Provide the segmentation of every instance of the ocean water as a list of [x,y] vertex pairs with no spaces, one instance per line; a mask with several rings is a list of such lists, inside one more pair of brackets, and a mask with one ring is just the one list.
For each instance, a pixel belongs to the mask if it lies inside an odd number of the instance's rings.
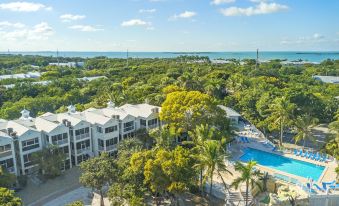
[[[232,58],[241,60],[244,59],[256,59],[256,52],[254,51],[252,52],[129,52],[129,57],[136,58],[174,58],[183,55],[190,55],[207,56],[211,59],[216,59],[221,58],[226,59],[230,59]],[[262,61],[276,59],[285,59],[289,61],[300,60],[311,62],[320,62],[327,59],[332,59],[339,60],[339,51],[329,52],[292,52],[281,52],[263,51],[259,53],[259,59]],[[75,57],[90,58],[100,56],[105,56],[111,58],[126,58],[127,54],[126,52],[85,52],[59,51],[59,56],[64,57]],[[52,51],[45,51],[41,52],[10,52],[10,54],[35,55],[48,56],[56,56],[58,52]],[[0,52],[0,54],[7,54],[7,52]]]

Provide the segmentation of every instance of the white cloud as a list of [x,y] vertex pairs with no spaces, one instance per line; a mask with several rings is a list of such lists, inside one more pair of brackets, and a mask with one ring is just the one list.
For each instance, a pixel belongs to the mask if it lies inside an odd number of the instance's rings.
[[314,33],[314,34],[310,36],[306,36],[300,37],[296,39],[294,39],[284,38],[281,42],[280,40],[280,44],[284,45],[299,44],[311,44],[323,42],[328,41],[329,40],[326,40],[324,35],[318,33]]
[[214,0],[211,2],[212,3],[210,4],[217,5],[228,3],[232,3],[236,1],[234,0]]
[[157,11],[156,9],[141,9],[140,8],[139,13],[153,13]]
[[97,28],[90,25],[75,25],[71,26],[68,28],[81,31],[86,32],[90,32],[101,31],[104,29]]
[[32,27],[25,26],[24,24],[18,23],[12,24],[2,23],[2,25],[6,25],[6,27],[12,27],[0,32],[0,39],[8,41],[25,40],[44,40],[48,39],[48,37],[54,34],[53,28],[47,23],[46,22],[42,22]]
[[86,16],[84,15],[77,15],[67,14],[63,14],[65,15],[61,15],[60,18],[63,22],[67,22],[79,20],[86,18]]
[[184,19],[191,18],[197,15],[197,13],[193,11],[185,11],[185,12],[178,14],[176,14],[169,18],[173,20],[181,18]]
[[256,5],[254,6],[256,7],[239,8],[241,7],[230,7],[225,9],[221,9],[221,13],[226,16],[248,16],[265,14],[274,13],[286,10],[288,9],[288,6],[275,3],[266,3],[262,1],[260,1],[260,3]]
[[3,21],[1,22],[0,23],[0,29],[8,28],[12,27],[13,28],[23,28],[26,26],[23,24],[18,22],[16,23],[12,23],[7,21]]
[[13,11],[24,12],[33,12],[41,10],[48,10],[46,11],[52,10],[52,7],[49,7],[45,5],[40,3],[26,2],[12,2],[8,3],[1,3],[0,5],[0,9]]
[[144,26],[148,27],[151,26],[151,22],[147,22],[140,19],[130,19],[132,20],[125,21],[121,23],[121,26],[125,27],[138,26]]

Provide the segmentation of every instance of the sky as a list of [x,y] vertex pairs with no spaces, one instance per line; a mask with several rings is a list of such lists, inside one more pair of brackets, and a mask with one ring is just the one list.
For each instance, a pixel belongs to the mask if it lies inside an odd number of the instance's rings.
[[178,51],[182,52],[203,51],[252,51],[258,48],[263,51],[339,51],[339,0],[192,0],[56,0],[38,0],[26,1],[0,0],[0,51],[126,51]]

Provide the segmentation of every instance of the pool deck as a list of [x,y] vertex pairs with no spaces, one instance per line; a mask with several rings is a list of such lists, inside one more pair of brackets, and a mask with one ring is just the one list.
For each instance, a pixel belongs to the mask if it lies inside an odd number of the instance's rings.
[[[264,140],[257,138],[248,138],[251,140],[250,143],[238,143],[234,144],[230,147],[230,151],[231,151],[233,156],[232,161],[238,161],[243,154],[243,150],[248,147],[251,148],[261,150],[267,152],[284,156],[292,159],[299,160],[322,166],[326,167],[325,168],[322,174],[316,183],[320,186],[322,182],[329,182],[335,180],[336,176],[335,169],[337,165],[335,161],[326,162],[321,162],[294,155],[293,153],[289,152],[284,152],[276,151],[278,152],[273,152],[271,147],[264,146]],[[292,178],[305,185],[309,183],[309,179],[281,171],[259,165],[257,167],[259,170],[267,172],[272,175],[278,174]],[[339,192],[333,190],[331,193],[339,193]]]

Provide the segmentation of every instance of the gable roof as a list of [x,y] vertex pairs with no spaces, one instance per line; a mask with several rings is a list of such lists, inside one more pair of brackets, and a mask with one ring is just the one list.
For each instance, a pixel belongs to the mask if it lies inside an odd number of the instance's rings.
[[131,114],[136,117],[140,117],[145,118],[149,117],[153,112],[152,109],[157,108],[158,108],[160,112],[161,108],[160,107],[151,105],[144,103],[145,104],[140,104],[134,105],[130,104],[126,104],[118,108],[123,110],[127,113]]
[[83,112],[85,119],[92,124],[96,124],[97,123],[101,125],[104,125],[113,119],[111,118],[110,118],[101,113],[95,112],[96,111],[92,109],[88,109]]

